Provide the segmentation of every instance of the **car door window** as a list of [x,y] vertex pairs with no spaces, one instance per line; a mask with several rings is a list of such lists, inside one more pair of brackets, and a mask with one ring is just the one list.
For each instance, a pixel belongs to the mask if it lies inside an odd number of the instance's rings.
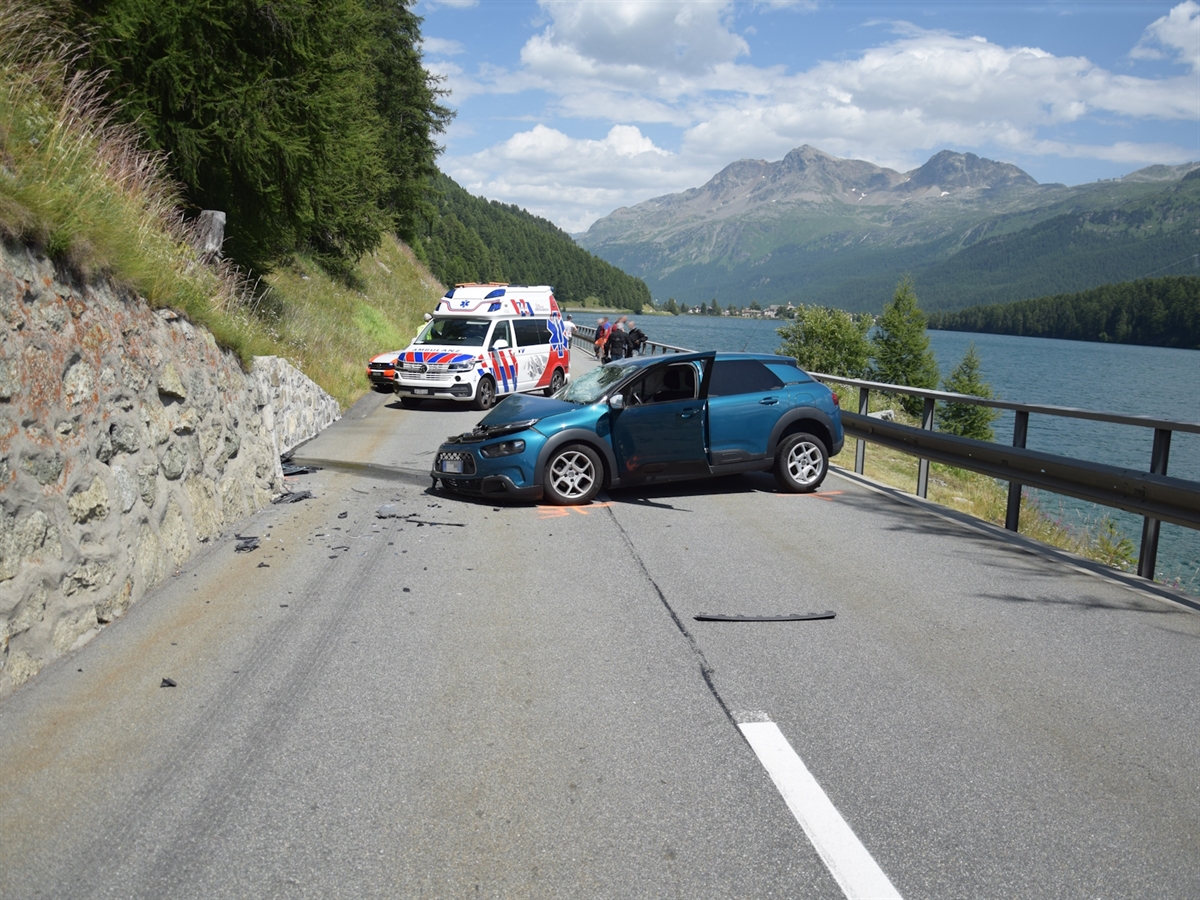
[[538,327],[536,321],[531,319],[524,319],[513,322],[517,344],[516,345],[520,347],[530,347],[549,342],[541,339]]
[[510,348],[514,346],[514,342],[508,321],[502,321],[497,323],[493,332],[491,340],[488,346],[489,350],[495,348],[497,341],[501,340],[505,341]]
[[757,360],[723,360],[719,359],[714,362],[714,367],[708,391],[710,397],[777,391],[783,389],[783,383],[778,376]]
[[635,382],[625,391],[626,403],[633,406],[693,399],[696,397],[697,375],[695,367],[688,363],[684,363],[656,368],[641,379]]

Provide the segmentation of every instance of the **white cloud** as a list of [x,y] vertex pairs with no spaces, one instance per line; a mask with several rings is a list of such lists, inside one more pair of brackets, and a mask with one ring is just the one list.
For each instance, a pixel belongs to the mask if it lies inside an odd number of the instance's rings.
[[447,55],[457,55],[463,53],[465,49],[462,43],[458,41],[433,37],[423,37],[421,44],[422,49],[426,54]]
[[866,51],[857,59],[822,63],[803,73],[778,79],[767,97],[739,97],[692,126],[684,136],[685,149],[713,158],[732,159],[740,155],[760,155],[765,148],[776,153],[807,142],[833,153],[846,152],[875,160],[912,159],[914,152],[949,146],[965,147],[1000,146],[1026,151],[1038,130],[1071,124],[1098,113],[1134,118],[1189,119],[1197,116],[1198,93],[1193,78],[1149,79],[1113,75],[1080,57],[1057,57],[1033,47],[1005,47],[977,38],[963,38],[939,32],[922,32]]
[[543,32],[529,40],[522,52],[522,61],[532,70],[547,76],[606,75],[621,80],[662,72],[702,73],[716,62],[728,62],[749,53],[748,43],[728,27],[730,3],[711,0],[540,0],[540,5],[554,20]]
[[1129,54],[1135,58],[1162,58],[1169,53],[1182,63],[1189,65],[1194,73],[1200,70],[1200,6],[1193,0],[1187,0],[1172,9],[1167,15],[1160,18],[1148,26],[1139,42]]
[[637,202],[649,196],[678,191],[710,177],[710,170],[685,165],[676,155],[658,147],[635,126],[614,125],[603,139],[577,139],[543,125],[539,125],[475,155],[447,161],[446,172],[473,193],[518,203],[533,212],[551,219],[569,231],[583,231],[591,222],[615,208]]
[[[550,22],[526,42],[516,71],[480,69],[472,77],[440,63],[455,97],[539,90],[549,97],[541,118],[617,123],[603,140],[576,139],[560,128],[540,125],[470,157],[444,160],[449,173],[470,183],[472,190],[526,206],[574,231],[616,207],[703,183],[723,166],[741,157],[776,159],[802,144],[904,170],[920,164],[934,151],[949,147],[1005,158],[1048,156],[1138,164],[1187,161],[1190,151],[1160,140],[1130,141],[1130,128],[1147,121],[1184,122],[1200,118],[1200,95],[1195,76],[1147,78],[1115,74],[1081,56],[1058,56],[1034,46],[1004,46],[979,35],[964,36],[891,21],[892,39],[847,58],[824,61],[798,72],[749,64],[747,40],[733,30],[732,2],[539,0]],[[1195,68],[1200,67],[1200,4],[1187,0],[1148,27],[1133,55],[1151,55],[1163,48]],[[668,153],[645,137],[635,123],[678,129],[678,152]]]

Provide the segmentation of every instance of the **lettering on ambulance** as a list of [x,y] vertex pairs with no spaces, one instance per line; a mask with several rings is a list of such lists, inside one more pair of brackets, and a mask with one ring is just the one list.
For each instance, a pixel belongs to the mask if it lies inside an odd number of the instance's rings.
[[442,351],[407,351],[399,356],[403,361],[409,363],[422,363],[436,365],[474,361],[475,357],[471,355],[458,354]]

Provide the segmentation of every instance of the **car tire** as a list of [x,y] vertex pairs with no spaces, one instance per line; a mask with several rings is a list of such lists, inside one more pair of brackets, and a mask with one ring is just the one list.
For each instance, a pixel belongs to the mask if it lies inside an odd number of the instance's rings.
[[565,376],[562,369],[555,369],[551,379],[550,384],[545,390],[545,396],[550,397],[559,391],[565,383]]
[[823,481],[828,471],[829,455],[826,445],[819,438],[807,433],[794,433],[783,438],[777,448],[774,472],[777,483],[785,492],[808,493],[814,491]]
[[472,408],[478,410],[485,410],[490,408],[495,404],[496,398],[496,390],[495,381],[488,376],[484,376],[480,380],[477,386],[475,397],[472,403]]
[[598,452],[583,444],[571,444],[554,450],[546,462],[543,474],[543,490],[545,500],[556,505],[579,505],[589,503],[602,488],[603,468]]

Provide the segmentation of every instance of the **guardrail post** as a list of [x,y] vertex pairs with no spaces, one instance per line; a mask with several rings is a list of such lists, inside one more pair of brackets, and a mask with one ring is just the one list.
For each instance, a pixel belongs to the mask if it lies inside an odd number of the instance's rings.
[[[1149,580],[1154,580],[1160,527],[1160,520],[1145,517],[1138,563],[1138,575]],[[1150,470],[1152,474],[1166,475],[1167,471],[1169,452],[1172,432],[1168,429],[1155,429]]]
[[[926,498],[927,494],[930,463],[927,458],[919,458],[917,497]],[[932,431],[934,426],[934,416],[935,402],[934,398],[925,398],[922,422],[922,429]]]
[[[1010,480],[1007,505],[1005,528],[1016,533],[1019,529],[1020,504],[1022,485]],[[1024,449],[1026,445],[1029,416],[1028,411],[1018,410],[1015,415],[1014,431],[1012,445],[1016,448]]]
[[[866,442],[862,439],[856,439],[855,464],[854,471],[859,474],[863,474],[865,465],[865,456]],[[867,417],[869,409],[869,389],[865,388],[860,388],[859,399],[859,414]]]

